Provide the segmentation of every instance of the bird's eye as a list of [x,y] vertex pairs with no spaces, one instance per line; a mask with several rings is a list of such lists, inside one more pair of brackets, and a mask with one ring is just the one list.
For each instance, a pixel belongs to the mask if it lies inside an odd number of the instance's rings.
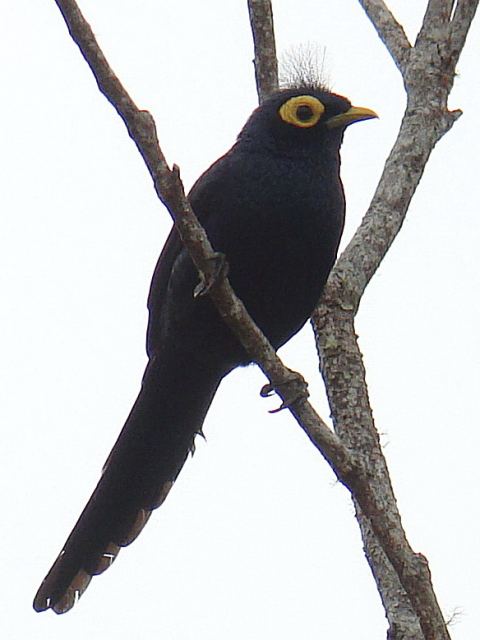
[[302,105],[298,107],[296,111],[296,115],[297,119],[303,122],[308,122],[313,118],[314,114],[310,106],[304,105]]
[[291,98],[281,105],[279,110],[279,114],[283,121],[294,126],[302,128],[312,127],[317,124],[324,112],[325,108],[321,101],[314,97],[309,95],[304,95]]

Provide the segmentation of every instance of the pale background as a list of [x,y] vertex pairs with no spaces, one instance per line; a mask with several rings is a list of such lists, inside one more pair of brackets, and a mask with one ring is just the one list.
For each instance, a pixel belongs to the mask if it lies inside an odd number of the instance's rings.
[[[18,0],[0,5],[1,104],[0,387],[2,526],[0,553],[0,632],[10,640],[142,639],[195,640],[276,638],[366,640],[386,638],[383,610],[363,554],[349,496],[287,412],[272,416],[266,411],[279,403],[257,396],[264,379],[254,367],[235,373],[223,384],[205,423],[206,444],[201,440],[167,500],[138,539],[103,576],[94,579],[78,606],[65,616],[33,613],[31,602],[38,585],[55,558],[97,480],[102,465],[138,391],[145,359],[146,298],[152,269],[170,226],[169,217],[157,200],[147,170],[111,105],[101,96],[53,1]],[[434,152],[400,235],[367,291],[358,314],[357,329],[368,372],[369,390],[407,533],[414,548],[428,556],[438,597],[446,616],[461,613],[451,635],[457,640],[478,638],[480,586],[478,471],[479,321],[478,219],[479,73],[477,19],[461,59],[450,107],[464,109],[464,115]],[[82,0],[81,6],[108,58],[138,105],[153,112],[167,160],[178,163],[187,186],[229,147],[256,103],[251,40],[246,1],[164,2],[149,0]],[[274,6],[278,51],[308,41],[327,48],[328,75],[335,91],[378,111],[381,120],[354,125],[346,134],[342,170],[348,201],[347,241],[363,215],[395,136],[405,102],[400,75],[356,1],[276,0]],[[287,364],[307,376],[315,405],[328,418],[309,326],[281,352]],[[399,0],[389,2],[411,37],[417,30],[425,1]]]

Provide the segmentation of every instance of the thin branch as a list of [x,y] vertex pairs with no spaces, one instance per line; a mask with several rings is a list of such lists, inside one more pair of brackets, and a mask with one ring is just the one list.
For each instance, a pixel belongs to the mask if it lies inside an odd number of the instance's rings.
[[357,309],[363,292],[376,271],[402,226],[411,201],[422,176],[425,166],[436,143],[449,130],[460,113],[435,113],[430,120],[430,126],[426,126],[426,116],[422,113],[406,112],[396,141],[387,159],[378,185],[370,205],[358,229],[337,262],[332,272],[324,294],[323,300],[347,300],[352,309]]
[[[102,92],[120,115],[139,150],[153,179],[157,194],[174,220],[181,237],[201,275],[208,281],[212,278],[212,263],[216,255],[204,231],[186,198],[177,166],[170,170],[159,145],[154,121],[149,112],[138,109],[112,70],[101,51],[90,27],[83,17],[74,0],[55,0],[61,11],[71,35],[91,69]],[[266,338],[250,317],[242,302],[237,298],[227,279],[218,280],[209,290],[209,294],[223,319],[235,333],[246,350],[266,375],[277,392],[311,440],[326,458],[342,483],[351,475],[355,463],[348,450],[317,414],[305,397],[304,386],[300,376],[285,367]]]
[[478,7],[478,0],[458,0],[450,26],[451,32],[450,44],[452,56],[454,59],[454,64],[456,64],[462,50],[470,27]]
[[450,20],[455,1],[456,0],[429,0],[424,16],[423,23],[418,35],[417,42],[423,38],[426,33],[431,33],[443,25],[446,25]]
[[[453,85],[456,67],[459,57],[465,43],[465,39],[478,6],[478,0],[460,0],[456,3],[452,0],[430,0],[415,45],[415,60],[419,60],[420,65],[425,57],[429,57],[430,63],[430,74],[422,74],[421,82],[429,85],[430,91],[436,91],[439,107],[443,109],[442,98],[447,96]],[[408,93],[420,79],[417,67],[414,63],[405,76],[405,83]],[[444,87],[449,88],[445,95]]]
[[253,37],[255,54],[254,61],[257,90],[260,104],[264,101],[266,97],[278,89],[278,68],[274,30],[272,7],[270,0],[248,0],[248,7]]
[[154,181],[157,193],[160,197],[162,188],[161,181],[163,174],[156,169],[160,166],[167,167],[166,162],[162,152],[159,148],[155,130],[152,126],[153,120],[148,112],[139,110],[136,105],[111,68],[98,44],[91,28],[82,14],[76,2],[72,0],[55,0],[58,7],[67,25],[70,34],[90,68],[97,82],[100,91],[112,105],[124,122],[130,136],[137,146]]
[[370,521],[366,518],[356,502],[354,501],[356,515],[362,534],[364,551],[379,591],[389,625],[387,640],[423,640],[424,636],[421,629],[418,618],[413,609],[409,599],[400,581],[396,572],[388,559],[371,527]]
[[396,65],[402,74],[404,73],[411,47],[410,43],[405,33],[403,28],[382,0],[358,0],[377,31],[380,38],[390,53]]

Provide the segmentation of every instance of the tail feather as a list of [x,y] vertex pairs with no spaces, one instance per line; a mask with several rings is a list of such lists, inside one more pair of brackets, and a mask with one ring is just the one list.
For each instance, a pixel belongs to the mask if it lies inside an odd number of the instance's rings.
[[140,393],[120,435],[108,458],[97,486],[59,555],[38,590],[33,605],[36,612],[51,608],[57,613],[64,613],[72,608],[88,586],[92,576],[101,574],[114,562],[121,548],[132,543],[143,529],[153,510],[163,503],[193,446],[194,437],[201,429],[204,418],[222,376],[212,371],[199,370],[199,366],[191,362],[182,364],[176,356],[174,364],[162,353],[161,363],[152,358],[147,368]]

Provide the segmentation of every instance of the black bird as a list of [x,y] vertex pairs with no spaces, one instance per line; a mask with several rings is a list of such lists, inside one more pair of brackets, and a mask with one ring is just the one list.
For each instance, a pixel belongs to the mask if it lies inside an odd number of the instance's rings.
[[[340,163],[339,152],[345,128],[351,123],[376,117],[370,109],[352,107],[348,99],[331,93],[321,86],[305,86],[279,90],[252,113],[233,147],[199,178],[188,196],[215,249],[226,256],[231,284],[255,321],[276,349],[285,343],[304,325],[315,307],[335,260],[344,224],[344,194],[339,175]],[[244,349],[220,318],[208,296],[197,297],[193,295],[199,276],[174,227],[156,265],[148,298],[149,318],[147,337],[148,362],[139,395],[106,462],[98,484],[62,550],[38,590],[33,605],[38,612],[51,608],[57,613],[66,613],[83,593],[92,577],[109,567],[121,548],[135,539],[152,513],[164,500],[190,452],[221,380],[234,368],[250,363]]]

